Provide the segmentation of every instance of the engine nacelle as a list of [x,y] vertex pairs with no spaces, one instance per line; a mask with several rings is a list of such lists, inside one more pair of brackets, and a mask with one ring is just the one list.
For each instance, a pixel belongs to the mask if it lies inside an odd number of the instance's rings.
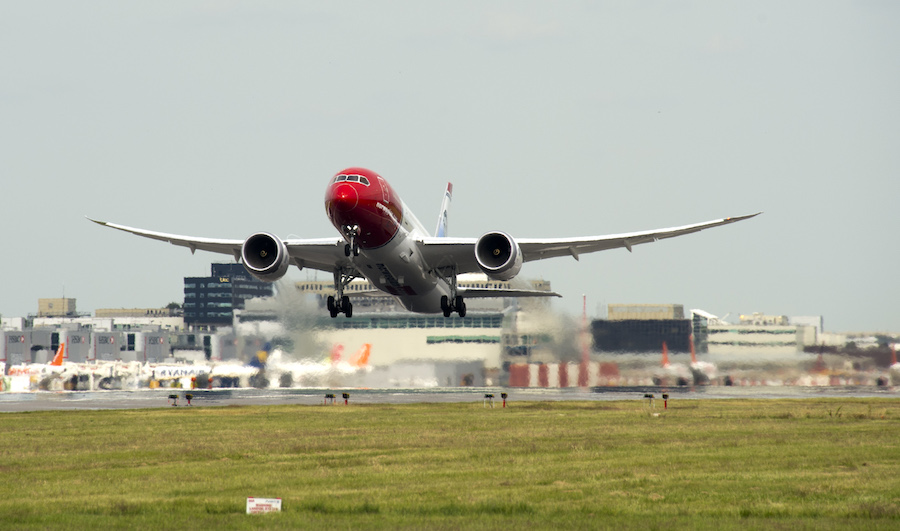
[[519,246],[511,236],[503,232],[488,232],[477,240],[475,247],[476,260],[483,271],[490,279],[505,281],[510,280],[518,274],[521,268],[523,260]]
[[283,242],[272,234],[261,232],[252,235],[245,240],[241,252],[245,268],[255,277],[262,281],[273,282],[284,276],[288,268],[290,261],[287,248]]

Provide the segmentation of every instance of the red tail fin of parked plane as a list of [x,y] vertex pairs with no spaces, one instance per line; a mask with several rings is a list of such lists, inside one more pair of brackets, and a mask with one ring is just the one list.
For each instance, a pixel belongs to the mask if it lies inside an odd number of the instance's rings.
[[65,353],[65,343],[61,343],[58,348],[56,354],[50,364],[52,366],[62,366],[64,361]]
[[662,344],[662,366],[666,368],[669,364],[668,355],[668,351],[666,342],[664,341]]
[[344,348],[343,344],[334,344],[330,353],[329,359],[331,364],[335,365],[340,362]]

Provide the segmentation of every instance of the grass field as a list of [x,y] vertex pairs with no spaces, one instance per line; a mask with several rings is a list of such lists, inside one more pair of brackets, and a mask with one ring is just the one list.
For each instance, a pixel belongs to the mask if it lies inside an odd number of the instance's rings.
[[[79,528],[227,529],[272,528],[346,529],[351,528],[467,528],[482,529],[565,528],[809,528],[900,528],[900,401],[888,399],[808,399],[804,400],[673,400],[665,412],[659,402],[652,411],[644,401],[511,403],[509,408],[485,409],[481,402],[440,404],[173,408],[138,410],[0,413],[0,529]],[[283,511],[277,514],[245,515],[248,496],[283,498]]]

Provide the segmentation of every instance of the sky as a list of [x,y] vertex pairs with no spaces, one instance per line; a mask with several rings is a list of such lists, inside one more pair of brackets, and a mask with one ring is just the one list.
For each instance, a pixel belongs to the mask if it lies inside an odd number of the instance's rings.
[[[169,233],[239,239],[263,229],[283,237],[335,237],[322,205],[327,181],[342,168],[364,165],[385,177],[427,228],[434,226],[446,182],[454,184],[449,235],[476,237],[492,229],[522,238],[598,235],[674,226],[763,211],[751,220],[649,245],[524,264],[521,278],[545,278],[564,297],[552,303],[557,310],[580,316],[584,296],[589,316],[603,316],[609,303],[675,303],[735,319],[739,314],[822,315],[826,331],[900,331],[900,248],[897,237],[900,220],[900,3],[885,1],[628,2],[564,1],[341,2],[213,1],[96,2],[0,2],[0,316],[36,314],[38,298],[74,297],[81,313],[101,308],[159,307],[183,300],[183,276],[207,276],[211,262],[225,259],[99,227],[84,216]],[[291,270],[291,279],[330,278],[327,273]]]

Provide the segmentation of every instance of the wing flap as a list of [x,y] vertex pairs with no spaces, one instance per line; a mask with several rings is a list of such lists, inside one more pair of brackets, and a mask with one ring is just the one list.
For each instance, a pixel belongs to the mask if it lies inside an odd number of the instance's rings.
[[307,268],[329,272],[333,272],[336,268],[353,266],[344,253],[345,241],[338,238],[324,238],[320,239],[290,240],[283,240],[294,263],[299,268]]
[[459,294],[466,298],[479,298],[528,297],[561,297],[561,295],[555,292],[549,291],[534,290],[514,289],[469,289],[459,288]]

